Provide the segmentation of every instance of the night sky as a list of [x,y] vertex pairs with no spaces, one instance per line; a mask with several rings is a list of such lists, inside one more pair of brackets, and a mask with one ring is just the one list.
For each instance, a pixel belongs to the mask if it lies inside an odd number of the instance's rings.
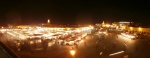
[[15,24],[31,24],[42,23],[46,23],[47,19],[51,19],[51,23],[54,24],[91,24],[100,23],[103,21],[105,21],[109,23],[111,22],[118,21],[132,21],[136,22],[145,23],[145,24],[150,23],[150,1],[146,0],[138,1],[133,1],[123,0],[118,1],[112,0],[113,1],[106,0],[96,1],[92,1],[86,0],[88,1],[67,0],[43,1],[22,1],[21,0],[17,1],[13,0],[14,1],[1,1],[0,4],[0,25]]

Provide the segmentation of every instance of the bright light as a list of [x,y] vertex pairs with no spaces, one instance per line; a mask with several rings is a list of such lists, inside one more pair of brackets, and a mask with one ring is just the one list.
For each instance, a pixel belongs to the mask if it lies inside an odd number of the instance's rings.
[[75,50],[70,50],[70,53],[73,57],[75,54]]
[[123,26],[123,29],[126,29],[126,26]]
[[47,22],[50,23],[50,22],[49,18]]
[[15,36],[17,36],[9,32],[7,32],[9,35]]
[[103,27],[107,26],[103,24],[102,27]]
[[107,32],[104,32],[102,33],[107,34]]
[[129,39],[134,38],[135,38],[135,36],[128,36],[128,38],[131,38]]
[[41,42],[41,40],[39,40],[36,42]]
[[3,29],[5,27],[0,27]]
[[133,27],[130,27],[130,30],[133,30]]
[[76,30],[76,32],[82,32],[80,30]]
[[104,23],[105,25],[104,20],[102,24],[104,25]]
[[51,46],[55,43],[50,42],[49,44],[48,42],[48,46]]
[[121,23],[131,23],[129,22],[118,22]]
[[111,56],[119,54],[124,53],[124,51],[119,51],[121,52],[118,52],[108,55]]
[[110,27],[110,24],[106,24],[106,27]]
[[119,29],[118,25],[117,27],[116,25],[116,29]]
[[1,29],[0,32],[2,32],[2,33],[6,32],[6,29]]
[[132,40],[122,35],[118,35],[118,37],[128,42],[132,42]]
[[137,28],[140,30],[138,31],[142,31],[142,28],[141,27]]
[[81,40],[81,37],[78,37],[78,40]]
[[121,34],[123,35],[118,35],[120,39],[121,38],[129,43],[132,43],[135,42],[130,39],[134,37],[136,36],[133,36],[133,37],[128,35],[125,35]]

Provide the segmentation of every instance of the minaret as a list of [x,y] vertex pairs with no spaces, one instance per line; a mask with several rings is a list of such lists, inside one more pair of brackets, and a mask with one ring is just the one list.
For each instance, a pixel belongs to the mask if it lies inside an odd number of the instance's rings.
[[105,25],[104,20],[102,24],[104,25],[104,23]]
[[103,20],[102,27],[105,27],[105,24]]

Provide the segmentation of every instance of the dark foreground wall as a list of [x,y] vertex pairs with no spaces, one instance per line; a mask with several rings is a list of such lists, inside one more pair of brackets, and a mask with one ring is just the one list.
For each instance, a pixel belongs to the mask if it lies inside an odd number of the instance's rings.
[[4,44],[0,41],[0,46],[4,49],[7,54],[8,52],[8,57],[9,57],[12,58],[10,57],[15,58],[21,58],[17,55]]

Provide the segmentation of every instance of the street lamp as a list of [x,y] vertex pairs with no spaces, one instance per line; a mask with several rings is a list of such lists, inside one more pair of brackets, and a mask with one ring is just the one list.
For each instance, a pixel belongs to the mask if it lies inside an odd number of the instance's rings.
[[72,50],[71,48],[70,53],[73,57],[74,56],[76,52],[73,48]]

